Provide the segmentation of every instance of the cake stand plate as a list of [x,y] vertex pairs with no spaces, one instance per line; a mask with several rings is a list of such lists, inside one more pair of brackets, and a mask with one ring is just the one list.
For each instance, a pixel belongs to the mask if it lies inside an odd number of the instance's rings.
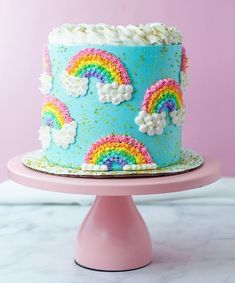
[[197,188],[207,185],[219,179],[221,175],[220,164],[215,159],[208,157],[204,157],[204,164],[199,168],[187,173],[170,176],[142,178],[108,179],[91,179],[63,177],[36,172],[24,166],[21,161],[23,155],[11,159],[8,163],[8,169],[9,177],[16,182],[34,188],[64,193],[96,195],[95,201],[83,222],[77,236],[75,254],[75,262],[80,265],[87,268],[103,271],[118,271],[131,270],[143,267],[147,265],[151,262],[152,254],[151,239],[147,228],[130,195],[138,195],[155,194],[175,192]]
[[171,175],[183,173],[193,170],[199,167],[203,164],[203,158],[197,153],[189,149],[183,149],[181,153],[181,159],[179,163],[162,168],[147,170],[113,171],[84,171],[79,168],[70,168],[52,164],[45,158],[45,154],[43,150],[38,150],[25,154],[22,159],[22,163],[27,167],[36,171],[46,173],[52,174],[65,177],[72,177],[95,178],[124,178],[151,177],[167,175]]

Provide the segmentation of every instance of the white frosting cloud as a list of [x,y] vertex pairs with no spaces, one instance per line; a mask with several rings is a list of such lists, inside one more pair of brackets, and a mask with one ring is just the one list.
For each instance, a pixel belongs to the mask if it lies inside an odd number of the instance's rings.
[[149,23],[151,24],[146,24],[122,26],[116,26],[104,24],[91,25],[83,24],[64,24],[61,26],[53,29],[49,36],[49,43],[54,44],[91,44],[89,45],[95,44],[100,45],[104,44],[115,45],[134,45],[138,46],[147,45],[175,44],[182,42],[181,34],[177,31],[175,27],[170,27],[164,24],[160,23]]
[[97,83],[98,94],[99,96],[99,101],[102,103],[110,102],[116,105],[120,104],[121,102],[130,100],[132,97],[133,88],[132,85],[127,85],[121,84],[123,85],[118,85],[118,83],[114,82],[110,84]]
[[105,165],[96,165],[84,163],[81,166],[81,170],[84,171],[108,171],[108,167]]
[[[142,164],[134,165],[136,164],[129,165],[127,164],[123,166],[123,170],[126,171],[131,171],[148,170],[152,170],[157,168],[157,164],[153,163],[149,164]],[[95,165],[91,164],[83,163],[81,167],[81,170],[84,171],[108,171],[108,169],[107,165]]]
[[185,72],[181,71],[180,74],[180,84],[183,89],[185,89],[189,84],[188,72]]
[[150,170],[157,169],[157,164],[155,163],[151,163],[153,164],[142,164],[134,165],[136,164],[128,165],[124,165],[123,170],[126,171],[133,171],[146,170]]
[[74,143],[75,141],[76,132],[77,124],[74,120],[73,122],[68,123],[63,125],[61,129],[58,130],[53,128],[52,131],[52,136],[53,140],[56,145],[65,149],[66,149],[70,146],[69,145]]
[[185,119],[185,115],[186,111],[184,105],[181,109],[170,112],[171,119],[173,124],[174,124],[180,127],[181,126],[183,125]]
[[87,91],[89,82],[87,78],[85,77],[79,78],[81,77],[77,77],[70,75],[65,71],[64,71],[61,76],[63,86],[66,90],[68,95],[75,97],[81,96],[85,96]]
[[41,83],[41,85],[39,89],[42,94],[50,94],[50,92],[52,88],[52,84],[53,80],[52,76],[49,75],[45,72],[40,75],[39,79]]
[[41,142],[41,144],[43,149],[47,149],[50,145],[51,141],[51,136],[50,127],[48,126],[41,126],[39,130],[39,139]]
[[[99,100],[102,103],[110,102],[116,105],[120,104],[121,102],[130,100],[132,97],[133,88],[132,85],[123,85],[125,84],[120,85],[116,82],[114,82],[110,84],[106,84],[98,82],[96,85],[98,90]],[[70,75],[65,71],[64,71],[61,76],[62,82],[63,85],[66,90],[68,95],[70,95],[74,97],[77,97],[86,95],[88,87],[89,82],[88,78],[84,77],[81,78]]]
[[165,116],[166,118],[166,114],[163,110],[161,113],[148,113],[144,111],[140,111],[138,115],[135,119],[135,122],[138,126],[139,124],[139,131],[143,133],[147,133],[149,136],[153,136],[154,134],[161,135],[163,132],[163,130],[166,126],[166,121]]

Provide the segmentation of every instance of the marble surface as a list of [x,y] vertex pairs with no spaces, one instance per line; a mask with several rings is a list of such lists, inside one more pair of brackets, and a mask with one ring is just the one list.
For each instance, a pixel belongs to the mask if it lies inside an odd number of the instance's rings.
[[[224,193],[221,197],[213,198],[203,198],[203,189],[197,191],[201,194],[191,199],[187,192],[178,199],[168,199],[156,201],[143,202],[138,207],[149,229],[153,242],[153,262],[145,268],[134,271],[113,273],[90,271],[77,266],[73,261],[73,257],[75,238],[78,228],[89,209],[89,205],[80,205],[76,203],[46,203],[41,202],[15,204],[12,197],[12,203],[1,201],[0,210],[0,283],[7,283],[21,282],[26,283],[45,283],[49,282],[64,283],[86,282],[119,283],[125,282],[182,283],[235,283],[235,223],[234,219],[235,209],[233,196],[235,189],[235,181],[230,183],[230,187],[223,188],[223,182],[220,182]],[[211,184],[210,191],[213,195],[214,188]]]

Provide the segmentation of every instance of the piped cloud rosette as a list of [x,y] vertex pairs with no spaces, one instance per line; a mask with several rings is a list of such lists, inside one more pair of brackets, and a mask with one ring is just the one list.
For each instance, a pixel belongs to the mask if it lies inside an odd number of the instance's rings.
[[169,112],[171,117],[171,122],[178,126],[182,126],[183,122],[184,122],[185,108],[183,105],[183,94],[179,84],[174,80],[170,78],[165,78],[167,79],[160,80],[149,88],[146,91],[142,105],[142,108],[138,115],[135,119],[135,123],[139,126],[139,131],[147,134],[151,136],[156,134],[161,135],[163,131],[166,126],[166,117],[167,113],[165,111]]
[[141,143],[132,137],[127,135],[109,135],[100,139],[90,147],[85,157],[84,163],[82,164],[81,169],[84,171],[110,171],[115,170],[122,171],[120,170],[128,171],[149,170],[156,169],[157,165],[153,161],[145,146]]
[[146,133],[151,136],[157,134],[157,135],[161,135],[163,133],[163,129],[164,129],[166,125],[166,121],[165,116],[166,118],[166,114],[164,111],[160,113],[148,113],[145,111],[140,111],[138,116],[135,118],[135,122],[138,126],[139,124],[139,131],[143,133]]
[[172,123],[179,127],[181,127],[183,125],[185,118],[185,114],[186,112],[185,107],[183,104],[182,108],[177,111],[178,110],[175,110],[171,112],[170,113]]
[[63,85],[67,92],[67,94],[74,97],[85,96],[88,89],[89,80],[85,77],[79,77],[73,76],[68,74],[68,72],[64,71],[61,76],[62,81]]
[[180,84],[183,89],[187,87],[188,85],[188,58],[186,54],[186,50],[182,45],[181,65],[180,78]]
[[48,47],[48,45],[45,45],[43,49],[43,72],[40,76],[39,79],[41,83],[41,85],[39,89],[42,94],[50,94],[52,88],[53,82],[53,77],[52,75],[51,62]]
[[52,140],[59,147],[66,149],[70,146],[69,145],[74,143],[76,134],[77,124],[71,117],[67,108],[65,104],[60,101],[56,98],[51,96],[46,96],[43,101],[42,114],[42,125],[39,131],[39,139],[41,142],[43,150],[50,146]]
[[44,125],[40,127],[39,132],[39,139],[41,142],[42,148],[45,149],[49,147],[51,143],[51,130],[50,126],[49,126]]
[[132,99],[133,86],[131,85],[129,76],[125,67],[117,57],[110,53],[104,50],[93,48],[88,48],[79,52],[74,56],[73,56],[61,77],[63,85],[66,90],[68,95],[75,97],[83,96],[86,95],[89,85],[89,79],[93,77],[98,80],[97,87],[100,102],[103,103],[110,102],[117,105],[124,101]]

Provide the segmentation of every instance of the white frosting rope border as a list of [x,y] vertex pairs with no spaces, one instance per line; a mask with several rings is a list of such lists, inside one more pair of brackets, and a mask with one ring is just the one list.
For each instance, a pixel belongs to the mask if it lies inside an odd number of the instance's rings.
[[170,27],[164,24],[160,23],[149,23],[151,24],[130,25],[126,26],[118,25],[118,26],[103,24],[92,25],[84,24],[63,24],[62,26],[54,28],[52,32],[49,35],[49,43],[54,44],[66,44],[70,45],[79,44],[87,44],[91,45],[94,44],[101,45],[105,44],[114,45],[132,45],[137,46],[150,45],[177,44],[182,42],[182,38],[181,34],[177,31],[175,27]]

